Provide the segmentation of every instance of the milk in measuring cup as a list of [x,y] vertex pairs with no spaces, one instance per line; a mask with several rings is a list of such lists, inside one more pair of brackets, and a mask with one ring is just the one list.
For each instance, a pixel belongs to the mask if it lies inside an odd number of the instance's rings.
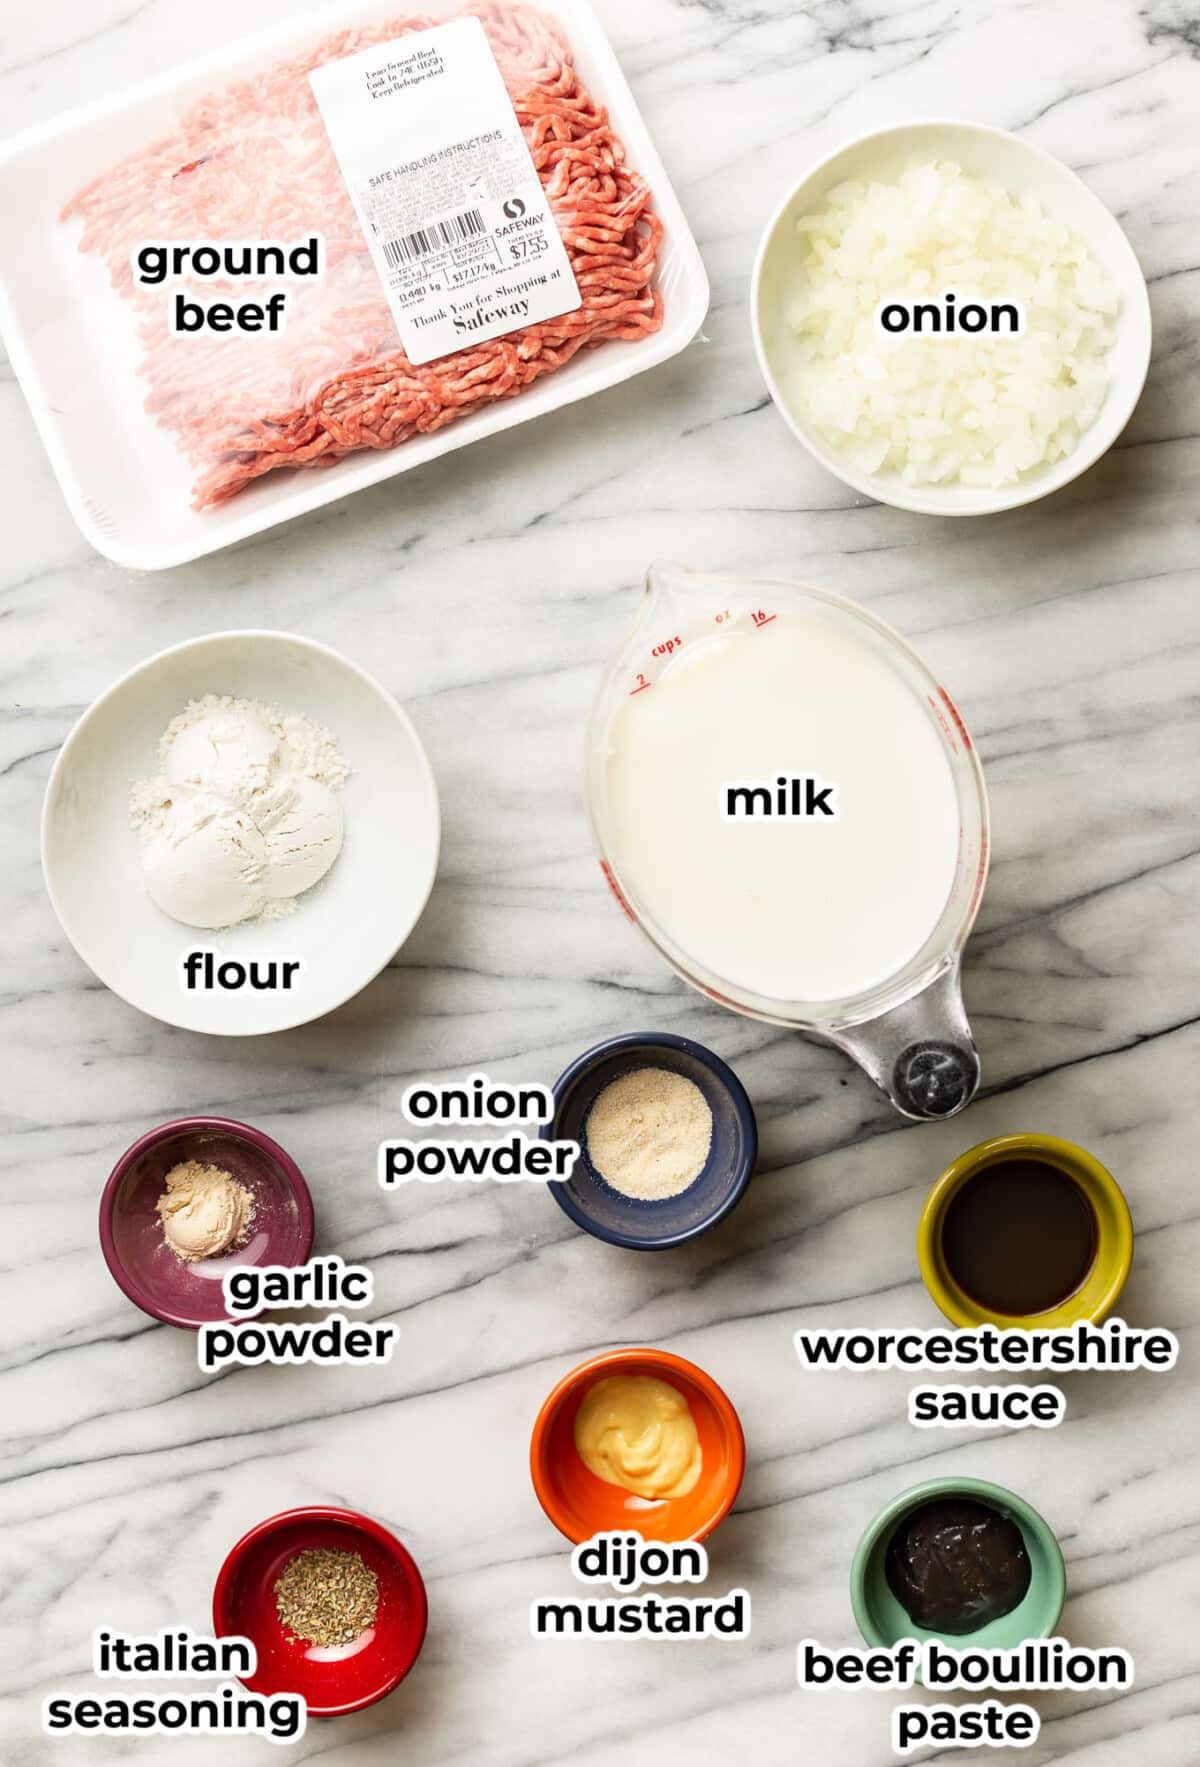
[[[960,821],[952,773],[929,709],[868,640],[814,616],[788,611],[759,628],[740,627],[686,645],[646,690],[627,694],[610,724],[607,772],[611,858],[633,906],[714,976],[776,1002],[825,1002],[862,994],[894,977],[921,948],[941,917],[955,878]],[[730,785],[761,783],[752,814],[727,815]],[[783,803],[800,814],[776,814],[780,778],[787,782]],[[820,785],[793,791],[789,780],[801,776]]]

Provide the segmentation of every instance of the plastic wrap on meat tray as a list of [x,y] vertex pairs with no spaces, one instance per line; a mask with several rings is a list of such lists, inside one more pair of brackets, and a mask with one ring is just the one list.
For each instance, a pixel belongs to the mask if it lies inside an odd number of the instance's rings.
[[[416,366],[409,363],[307,77],[323,64],[446,20],[412,15],[340,31],[255,78],[240,80],[189,106],[175,130],[102,173],[68,203],[61,219],[84,224],[79,249],[103,255],[115,287],[138,308],[147,408],[195,466],[194,506],[211,508],[274,468],[318,467],[364,449],[389,449],[521,390],[589,346],[611,339],[634,341],[658,329],[663,315],[654,275],[661,232],[647,184],[627,163],[604,110],[582,86],[561,27],[533,6],[478,0],[454,16],[480,19],[558,227],[582,298],[578,309]],[[130,255],[146,241],[297,241],[314,232],[324,237],[325,271],[316,281],[291,284],[287,325],[278,335],[174,335],[162,291],[136,281]],[[220,280],[178,284],[206,301],[222,291]],[[237,299],[251,297],[255,286],[238,279]]]

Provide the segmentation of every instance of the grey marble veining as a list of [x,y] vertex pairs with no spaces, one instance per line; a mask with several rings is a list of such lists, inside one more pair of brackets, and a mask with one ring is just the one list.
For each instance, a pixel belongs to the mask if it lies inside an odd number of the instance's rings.
[[[819,0],[810,4],[602,0],[601,11],[695,228],[714,286],[704,337],[666,368],[192,567],[140,578],[96,557],[74,532],[12,375],[0,380],[0,432],[8,464],[0,580],[0,810],[3,850],[0,1418],[0,1754],[5,1762],[176,1761],[184,1744],[46,1741],[36,1727],[44,1693],[86,1687],[92,1627],[207,1626],[212,1579],[230,1543],[261,1516],[295,1503],[337,1501],[374,1513],[408,1542],[430,1583],[430,1640],[412,1680],[373,1712],[311,1729],[290,1759],[348,1763],[689,1767],[743,1756],[770,1766],[885,1767],[891,1695],[802,1696],[793,1683],[797,1639],[855,1640],[845,1583],[855,1539],[880,1502],[925,1474],[953,1469],[1013,1485],[1048,1514],[1069,1559],[1068,1637],[1132,1650],[1139,1680],[1124,1698],[1035,1694],[1044,1724],[1029,1767],[1192,1767],[1200,1757],[1200,1542],[1195,1075],[1200,1067],[1198,433],[1200,270],[1196,266],[1200,21],[1187,0]],[[721,1012],[675,984],[615,910],[592,859],[578,787],[581,729],[597,674],[633,611],[644,566],[654,557],[803,577],[860,598],[915,641],[960,702],[984,757],[994,816],[994,868],[965,975],[986,1078],[967,1117],[931,1128],[905,1125],[835,1053]],[[204,1040],[147,1021],[100,987],[66,944],[41,887],[36,824],[52,757],[75,717],[114,676],[167,643],[238,624],[281,626],[331,642],[379,673],[412,712],[438,775],[446,827],[440,874],[428,912],[394,966],[332,1019],[270,1040]],[[1149,277],[1157,337],[1149,387],[1128,433],[1102,464],[1050,502],[994,519],[941,523],[861,502],[807,460],[764,399],[748,339],[746,287],[756,235],[783,187],[810,161],[862,128],[939,112],[1010,126],[1075,166],[1122,219]],[[1139,1251],[1122,1312],[1178,1331],[1184,1351],[1176,1374],[1070,1377],[1062,1429],[967,1436],[909,1428],[901,1376],[802,1376],[790,1344],[800,1323],[936,1324],[916,1271],[912,1235],[928,1182],[970,1142],[1025,1126],[1075,1137],[1114,1168],[1133,1206]],[[720,1231],[674,1254],[627,1255],[578,1234],[537,1186],[377,1189],[373,1155],[413,1077],[467,1071],[546,1080],[599,1036],[642,1026],[688,1031],[734,1062],[761,1115],[762,1164],[746,1202]],[[529,1597],[568,1590],[566,1552],[534,1500],[525,1468],[530,1421],[554,1379],[590,1350],[644,1339],[706,1365],[738,1403],[750,1450],[739,1510],[712,1540],[713,1586],[752,1589],[754,1632],[747,1645],[535,1645],[528,1636]],[[95,1205],[113,1159],[147,1126],[194,1109],[258,1122],[294,1153],[315,1191],[319,1248],[369,1262],[400,1347],[386,1370],[255,1369],[203,1380],[188,1336],[151,1325],[113,1286],[98,1250]],[[6,132],[221,44],[246,24],[245,6],[7,1],[0,78]],[[188,1761],[265,1760],[265,1744],[191,1741]],[[283,0],[254,0],[256,26],[290,14]],[[950,1767],[996,1757],[945,1750]]]

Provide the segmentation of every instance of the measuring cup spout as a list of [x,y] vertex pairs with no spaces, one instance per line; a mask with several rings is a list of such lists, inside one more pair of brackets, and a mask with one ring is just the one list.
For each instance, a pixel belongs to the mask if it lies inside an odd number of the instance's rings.
[[698,574],[676,561],[664,559],[656,559],[651,562],[646,573],[645,586],[650,595],[667,595],[671,593],[686,593],[694,588]]
[[877,1018],[830,1035],[830,1040],[852,1057],[878,1085],[902,1114],[914,1120],[937,1120],[958,1114],[970,1101],[980,1084],[980,1062],[963,1004],[958,959],[947,964],[924,989]]
[[656,625],[664,621],[678,625],[681,632],[703,617],[702,610],[708,600],[716,598],[719,592],[713,586],[713,580],[673,560],[658,559],[651,562],[646,572],[643,596],[635,624],[639,626],[646,622]]

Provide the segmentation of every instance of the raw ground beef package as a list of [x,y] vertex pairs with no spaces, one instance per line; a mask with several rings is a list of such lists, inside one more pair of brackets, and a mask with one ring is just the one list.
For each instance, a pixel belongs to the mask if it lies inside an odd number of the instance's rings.
[[[331,29],[328,15],[298,22],[223,66],[185,70],[163,126],[163,91],[131,93],[117,129],[111,108],[30,139],[30,153],[57,139],[56,262],[86,285],[92,336],[100,321],[125,328],[127,347],[113,350],[92,393],[111,406],[107,451],[141,453],[116,497],[112,462],[81,483],[78,438],[54,408],[38,337],[16,340],[16,363],[77,516],[101,549],[132,564],[171,563],[222,544],[456,444],[621,380],[682,347],[702,319],[708,291],[692,240],[603,35],[581,0],[538,6],[515,0],[470,0],[466,7],[418,16],[369,7]],[[495,333],[427,361],[399,323],[384,280],[389,263],[402,264],[411,288],[424,253],[452,238],[459,265],[505,249],[492,238],[497,204],[428,215],[374,257],[345,175],[341,140],[309,75],[379,47],[394,68],[412,35],[467,18],[486,38],[489,74],[526,178],[539,180],[566,275],[569,307],[509,328],[502,307],[483,310]],[[176,296],[194,317],[214,302],[265,303],[286,292],[286,320],[276,329],[179,332]],[[242,276],[235,247],[293,247],[313,237],[320,239],[320,274],[279,274],[272,255]],[[187,251],[171,272],[170,250],[209,242],[227,253],[216,274],[194,275]],[[161,536],[171,527],[174,556],[138,556],[134,531]],[[82,146],[107,120],[109,140],[135,144],[116,154]],[[72,140],[87,176],[63,191]],[[17,143],[0,164],[0,200],[21,156]],[[141,517],[129,507],[129,491],[140,476],[148,508]],[[134,126],[139,101],[158,125],[140,138]],[[404,200],[418,203],[426,186],[408,184]],[[596,73],[577,62],[577,36]],[[526,205],[514,199],[502,213],[520,216]]]

